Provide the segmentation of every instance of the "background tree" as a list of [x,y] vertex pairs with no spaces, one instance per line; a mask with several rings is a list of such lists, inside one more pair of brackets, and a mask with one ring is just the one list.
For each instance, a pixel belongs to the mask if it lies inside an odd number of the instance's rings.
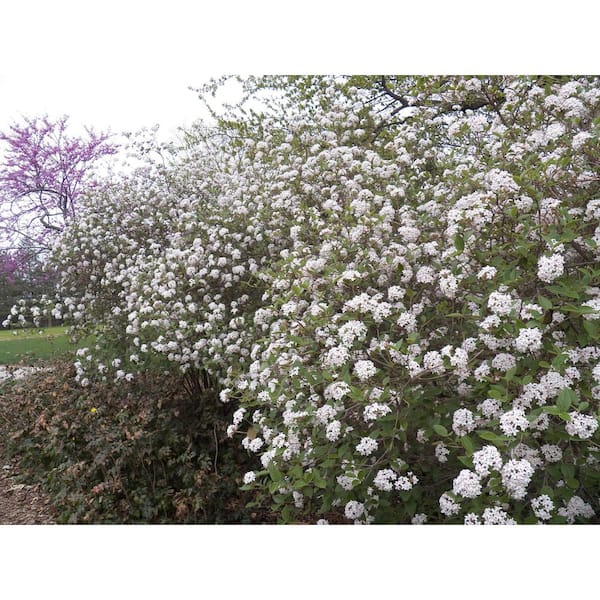
[[86,135],[79,137],[67,134],[68,117],[64,116],[54,121],[45,116],[24,119],[22,123],[13,123],[6,132],[0,132],[0,139],[5,145],[4,157],[0,167],[0,241],[5,248],[16,250],[20,241],[25,237],[41,250],[46,249],[52,236],[63,229],[65,222],[75,215],[77,198],[86,186],[94,183],[93,171],[99,160],[116,152],[116,145],[109,142],[109,134],[98,133],[86,128]]

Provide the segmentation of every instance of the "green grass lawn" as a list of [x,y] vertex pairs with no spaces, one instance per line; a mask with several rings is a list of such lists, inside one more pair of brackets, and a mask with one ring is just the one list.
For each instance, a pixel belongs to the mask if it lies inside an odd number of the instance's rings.
[[42,329],[8,330],[0,330],[0,364],[10,364],[34,362],[39,359],[46,359],[54,357],[74,349],[74,347],[66,333],[67,327],[51,327]]

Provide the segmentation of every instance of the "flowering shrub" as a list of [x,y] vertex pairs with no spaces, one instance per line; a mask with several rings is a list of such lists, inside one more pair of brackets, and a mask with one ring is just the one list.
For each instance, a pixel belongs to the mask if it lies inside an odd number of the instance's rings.
[[[229,431],[256,460],[256,468],[243,476],[245,487],[270,495],[283,520],[326,520],[334,513],[354,522],[503,524],[597,522],[599,506],[600,292],[599,80],[592,78],[451,78],[317,78],[248,80],[248,90],[270,87],[276,99],[264,114],[229,113],[216,134],[196,130],[196,143],[168,166],[153,166],[88,198],[85,216],[66,230],[54,258],[64,266],[60,316],[69,316],[82,332],[95,332],[99,347],[84,351],[76,367],[83,386],[95,375],[132,380],[144,367],[170,367],[219,390],[221,401],[238,403]],[[120,348],[121,356],[108,361],[101,348]]]

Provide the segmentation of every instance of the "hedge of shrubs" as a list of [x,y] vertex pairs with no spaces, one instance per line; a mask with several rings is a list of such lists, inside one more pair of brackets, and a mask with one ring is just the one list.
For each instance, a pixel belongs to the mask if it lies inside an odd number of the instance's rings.
[[69,320],[81,336],[95,334],[98,345],[82,350],[75,365],[77,382],[84,388],[101,379],[132,385],[148,369],[180,374],[200,406],[212,391],[233,411],[228,433],[254,459],[253,467],[241,474],[245,488],[270,499],[281,521],[388,523],[457,523],[474,524],[598,522],[599,506],[600,292],[600,81],[593,77],[321,77],[287,78],[250,78],[243,82],[250,97],[262,97],[262,109],[229,108],[212,130],[198,126],[187,134],[185,147],[173,148],[133,174],[110,182],[86,198],[84,216],[67,228],[54,251],[53,262],[61,267],[60,297],[52,314]]

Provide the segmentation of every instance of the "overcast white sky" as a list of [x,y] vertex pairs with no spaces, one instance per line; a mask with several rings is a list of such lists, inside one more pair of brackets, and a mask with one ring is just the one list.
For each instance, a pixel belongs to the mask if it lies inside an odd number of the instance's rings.
[[[539,59],[551,61],[546,71],[570,72],[566,49],[583,40],[594,19],[581,19],[573,0],[570,11],[557,17],[552,11],[532,11],[535,27],[527,19],[525,3],[507,0],[486,19],[480,5],[476,13],[485,17],[479,24],[462,7],[464,0],[435,3],[422,1],[417,9],[379,0],[352,2],[304,0],[303,4],[271,0],[201,2],[177,0],[160,1],[150,0],[5,0],[0,7],[0,130],[21,114],[32,116],[46,113],[54,117],[68,113],[74,126],[88,125],[117,132],[158,124],[168,132],[203,115],[201,104],[189,86],[198,86],[213,76],[271,72],[405,72],[530,72],[540,66]],[[575,53],[583,71],[597,63],[597,51]],[[552,37],[546,19],[558,19],[564,34]],[[500,44],[491,38],[495,28]],[[570,22],[578,24],[573,34]],[[590,50],[596,36],[590,35]]]
[[215,57],[220,52],[217,46],[210,53],[201,38],[216,25],[208,22],[199,8],[189,9],[190,2],[82,2],[21,0],[2,4],[0,11],[0,128],[23,114],[30,116],[48,113],[52,117],[68,114],[73,125],[88,125],[117,132],[160,123],[161,129],[172,130],[180,124],[188,124],[204,114],[196,94],[188,90],[189,86],[197,87],[211,77],[223,74]]

